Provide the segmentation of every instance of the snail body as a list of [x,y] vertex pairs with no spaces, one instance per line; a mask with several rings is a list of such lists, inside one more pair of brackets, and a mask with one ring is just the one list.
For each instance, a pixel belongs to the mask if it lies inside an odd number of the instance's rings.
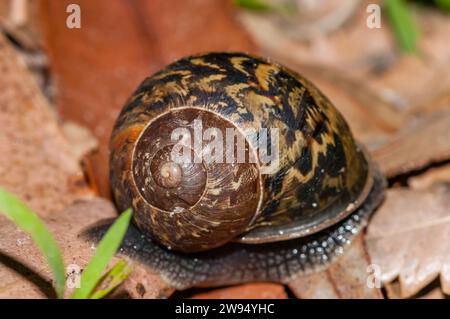
[[[180,255],[189,259],[191,255],[230,251],[230,246],[252,249],[287,244],[299,239],[298,245],[302,245],[312,238],[332,232],[333,227],[364,211],[367,216],[381,199],[383,179],[377,173],[363,149],[356,143],[345,120],[326,97],[308,80],[281,65],[241,53],[209,53],[185,58],[175,62],[145,80],[128,101],[119,116],[111,136],[110,174],[113,193],[119,209],[133,208],[135,225],[164,254]],[[267,144],[271,147],[275,144],[276,166],[263,160],[262,147],[257,137],[263,129],[275,130],[278,134],[267,136]],[[230,140],[242,142],[229,148],[225,144],[223,154],[211,152],[212,141],[226,141],[230,130],[234,134]],[[173,154],[180,155],[181,149],[189,161],[176,161]],[[183,132],[194,139],[182,137],[174,138],[174,132]],[[215,161],[210,158],[227,158],[229,154],[232,161]],[[199,134],[206,147],[197,148]],[[240,162],[239,150],[244,150]]]

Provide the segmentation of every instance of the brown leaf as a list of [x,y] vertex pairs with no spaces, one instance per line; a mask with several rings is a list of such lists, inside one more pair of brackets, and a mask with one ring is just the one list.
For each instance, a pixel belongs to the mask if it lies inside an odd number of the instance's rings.
[[98,142],[96,139],[88,129],[80,125],[70,121],[65,121],[67,122],[62,123],[62,130],[66,139],[67,139],[71,146],[71,152],[78,158],[82,158],[86,155],[94,151],[98,146]]
[[[423,299],[445,299],[449,297],[444,294],[441,288],[439,281],[435,281],[429,285],[424,289],[414,296],[414,298]],[[401,299],[401,290],[399,280],[394,281],[389,283],[385,283],[384,287],[386,292],[389,299]]]
[[447,299],[448,297],[448,296],[444,294],[440,288],[441,287],[437,287],[427,292],[427,293],[418,297],[421,299]]
[[450,158],[450,112],[448,112],[434,114],[419,120],[415,123],[413,123],[400,132],[388,143],[371,152],[375,160],[379,163],[381,170],[386,176],[391,177],[423,168],[432,163],[446,160]]
[[440,275],[440,279],[443,292],[448,294],[450,286],[450,240],[450,184],[442,184],[426,191],[421,191],[405,189],[392,189],[388,191],[386,201],[375,214],[368,228],[366,239],[370,255],[374,264],[379,265],[381,270],[381,278],[383,282],[388,283],[399,277],[401,296],[406,297],[414,295]]
[[431,98],[421,105],[419,105],[414,109],[413,113],[415,116],[419,116],[425,114],[423,113],[428,114],[438,112],[444,112],[450,108],[450,89],[448,89],[443,92],[435,97]]
[[192,298],[197,299],[286,299],[287,295],[282,285],[273,283],[251,283],[225,288],[212,290],[208,292],[204,293],[195,294]]
[[442,166],[431,168],[422,174],[408,178],[408,185],[412,188],[420,190],[421,189],[426,189],[437,183],[441,183],[445,182],[450,183],[450,163]]
[[61,209],[76,199],[92,195],[84,182],[83,173],[79,164],[80,158],[72,152],[71,146],[64,136],[57,122],[57,118],[31,76],[24,63],[6,39],[0,33],[0,67],[2,74],[0,78],[0,151],[0,185],[25,200],[30,207],[43,215]]
[[289,283],[289,287],[298,298],[317,299],[322,299],[337,298],[341,299],[356,298],[382,298],[380,290],[376,288],[370,288],[367,284],[368,273],[367,268],[371,262],[366,252],[363,236],[361,235],[352,242],[346,253],[330,265],[327,269],[304,276],[300,276]]

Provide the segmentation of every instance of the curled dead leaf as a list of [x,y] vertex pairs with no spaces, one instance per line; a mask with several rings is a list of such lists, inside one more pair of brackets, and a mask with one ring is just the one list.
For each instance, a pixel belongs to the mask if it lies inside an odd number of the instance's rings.
[[445,294],[450,294],[450,184],[439,184],[425,191],[405,189],[392,189],[388,191],[385,202],[375,214],[368,228],[366,239],[369,252],[373,263],[380,267],[382,282],[389,283],[398,277],[401,297],[410,297],[416,294],[439,276],[442,290]]

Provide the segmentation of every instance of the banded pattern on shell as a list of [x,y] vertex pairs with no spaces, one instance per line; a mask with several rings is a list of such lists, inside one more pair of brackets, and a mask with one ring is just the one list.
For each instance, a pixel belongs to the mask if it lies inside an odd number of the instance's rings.
[[[135,212],[134,220],[139,228],[150,234],[165,246],[187,252],[200,251],[220,246],[233,239],[251,244],[304,236],[317,232],[343,219],[362,203],[373,185],[370,166],[363,151],[357,146],[347,124],[340,114],[322,93],[306,79],[289,69],[263,59],[240,53],[210,53],[183,58],[145,80],[129,100],[117,120],[111,139],[111,179],[114,195],[120,210],[132,206]],[[179,183],[170,191],[160,189],[156,178],[152,178],[151,162],[155,155],[170,144],[169,128],[181,127],[188,128],[192,120],[198,118],[205,119],[203,131],[215,125],[223,130],[231,126],[239,131],[278,128],[279,159],[277,167],[269,174],[260,174],[265,166],[264,162],[213,165],[203,162],[188,170],[196,179],[195,183]],[[257,154],[258,146],[253,140],[246,140],[246,148],[250,154]]]

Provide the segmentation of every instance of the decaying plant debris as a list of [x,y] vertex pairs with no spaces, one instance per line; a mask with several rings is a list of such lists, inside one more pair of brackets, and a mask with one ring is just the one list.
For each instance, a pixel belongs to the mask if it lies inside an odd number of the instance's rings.
[[[85,13],[82,30],[71,30],[63,27],[68,1],[42,1],[12,14],[8,5],[0,4],[0,86],[0,185],[16,194],[43,217],[58,241],[63,244],[63,253],[67,264],[74,263],[83,266],[92,254],[92,247],[77,236],[83,228],[101,219],[114,217],[116,212],[109,200],[97,196],[109,196],[106,163],[109,133],[117,113],[130,93],[144,77],[177,58],[190,53],[214,50],[238,50],[267,55],[305,74],[325,92],[346,117],[356,137],[365,144],[391,183],[385,201],[373,217],[365,235],[355,241],[343,256],[327,269],[319,273],[297,278],[284,287],[277,284],[249,284],[217,290],[185,293],[179,296],[208,297],[288,297],[286,291],[299,298],[398,298],[421,297],[443,298],[450,294],[450,200],[450,47],[447,40],[450,29],[450,17],[429,8],[416,8],[415,12],[424,31],[420,55],[404,55],[399,52],[388,28],[381,28],[369,33],[365,27],[365,7],[357,8],[345,24],[329,33],[311,35],[306,42],[290,37],[253,13],[237,13],[228,1],[197,1],[191,5],[179,0],[175,5],[163,0],[137,1],[130,5],[115,1],[106,6],[97,1],[78,1]],[[0,219],[0,297],[51,297],[49,270],[29,238],[4,219]],[[133,274],[115,296],[139,298],[169,297],[173,292],[158,275],[135,262]],[[381,280],[384,290],[367,286],[368,265],[377,265],[382,273]],[[200,13],[206,20],[194,23],[190,16]],[[24,18],[19,11],[28,10]]]
[[400,280],[400,297],[411,297],[439,277],[442,291],[445,295],[450,293],[450,258],[449,254],[450,218],[449,212],[450,202],[450,184],[436,184],[425,190],[412,190],[404,188],[390,189],[385,202],[375,215],[367,231],[366,240],[373,263],[379,265],[382,270],[382,282],[391,283],[396,279]]

